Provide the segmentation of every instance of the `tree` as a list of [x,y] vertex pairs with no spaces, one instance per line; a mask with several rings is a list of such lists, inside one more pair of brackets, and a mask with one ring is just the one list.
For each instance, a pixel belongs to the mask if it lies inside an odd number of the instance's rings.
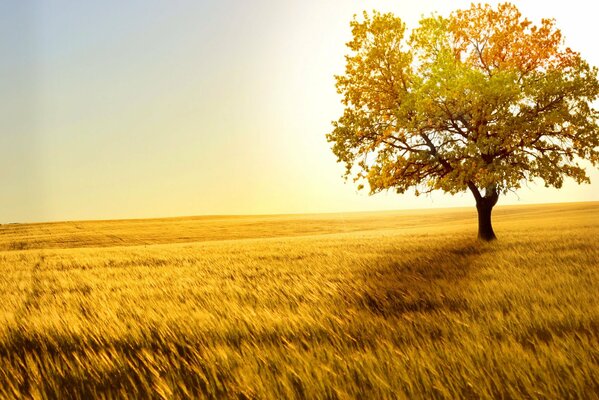
[[588,160],[595,167],[599,161],[598,112],[591,105],[599,93],[596,67],[592,67],[576,52],[564,47],[561,33],[552,19],[543,19],[539,26],[524,18],[514,5],[506,3],[493,8],[488,5],[473,5],[468,9],[455,11],[447,17],[435,15],[421,20],[419,26],[408,37],[405,24],[392,14],[364,13],[362,22],[355,17],[351,24],[353,39],[348,44],[345,75],[336,76],[338,92],[342,95],[344,111],[327,137],[339,162],[346,163],[346,178],[352,176],[362,189],[364,181],[369,184],[371,194],[391,188],[402,194],[412,187],[417,194],[440,190],[453,194],[470,190],[475,198],[479,224],[478,237],[484,240],[496,239],[491,222],[491,212],[501,194],[518,189],[525,182],[540,178],[546,186],[561,187],[565,177],[573,178],[578,184],[590,181],[579,161]]

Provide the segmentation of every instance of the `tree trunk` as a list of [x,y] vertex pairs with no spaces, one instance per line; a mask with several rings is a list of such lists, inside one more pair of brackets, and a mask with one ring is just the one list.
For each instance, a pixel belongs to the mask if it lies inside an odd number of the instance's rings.
[[492,210],[494,205],[487,201],[486,202],[487,198],[482,198],[481,201],[477,202],[478,220],[478,239],[486,241],[491,241],[496,239],[496,237],[492,227],[491,216]]
[[476,200],[476,205],[478,213],[478,236],[479,240],[490,241],[495,240],[496,237],[492,227],[491,216],[492,210],[498,200],[499,196],[495,185],[491,185],[486,188],[484,197],[473,182],[468,182],[468,186],[472,192]]

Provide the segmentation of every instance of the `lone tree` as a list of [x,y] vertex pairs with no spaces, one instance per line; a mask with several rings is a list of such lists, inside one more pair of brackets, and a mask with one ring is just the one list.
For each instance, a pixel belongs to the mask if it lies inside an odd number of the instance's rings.
[[416,195],[439,189],[452,194],[470,189],[475,199],[478,212],[478,237],[483,240],[496,239],[491,222],[491,212],[501,194],[520,188],[522,183],[539,178],[548,186],[561,187],[565,176],[579,183],[591,182],[579,162],[586,159],[595,167],[599,161],[598,111],[591,107],[599,92],[596,67],[592,67],[576,52],[564,47],[561,33],[552,19],[543,19],[538,26],[523,18],[515,5],[503,4],[494,9],[488,5],[473,5],[468,9],[455,11],[447,17],[434,15],[421,20],[419,27],[407,35],[405,24],[392,14],[364,13],[362,22],[355,18],[351,23],[353,38],[347,45],[350,49],[344,75],[336,76],[338,92],[343,96],[344,111],[327,137],[338,160],[346,165],[346,177],[353,176],[355,181],[369,183],[371,193],[389,189],[402,193],[414,187]]

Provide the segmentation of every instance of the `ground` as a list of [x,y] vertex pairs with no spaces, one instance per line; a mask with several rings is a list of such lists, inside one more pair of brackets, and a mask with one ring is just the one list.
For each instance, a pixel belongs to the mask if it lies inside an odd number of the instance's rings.
[[88,398],[92,397],[179,398],[419,398],[593,398],[599,391],[599,202],[531,206],[499,207],[493,213],[498,242],[482,243],[476,240],[476,208],[372,213],[273,216],[205,217],[150,220],[67,222],[44,224],[6,224],[0,228],[0,398]]

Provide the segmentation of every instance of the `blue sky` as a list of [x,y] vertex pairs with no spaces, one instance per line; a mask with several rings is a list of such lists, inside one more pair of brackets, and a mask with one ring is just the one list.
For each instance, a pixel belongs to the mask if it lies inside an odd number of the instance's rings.
[[[273,0],[237,1],[11,1],[0,2],[0,172],[4,189],[0,198],[0,222],[146,217],[184,215],[349,211],[473,205],[470,194],[452,196],[440,194],[427,198],[387,193],[369,196],[341,179],[343,167],[337,164],[324,135],[341,112],[340,99],[334,88],[333,75],[343,72],[345,46],[350,34],[348,23],[354,13],[374,9],[394,12],[414,27],[421,15],[470,4],[466,1],[297,1],[282,2]],[[580,1],[516,1],[516,5],[530,18],[555,17],[569,44],[594,65],[599,65],[599,49],[595,42],[595,13],[590,2]],[[580,187],[569,182],[560,192],[534,185],[499,200],[503,204],[599,200],[597,171],[591,174],[594,184]]]

